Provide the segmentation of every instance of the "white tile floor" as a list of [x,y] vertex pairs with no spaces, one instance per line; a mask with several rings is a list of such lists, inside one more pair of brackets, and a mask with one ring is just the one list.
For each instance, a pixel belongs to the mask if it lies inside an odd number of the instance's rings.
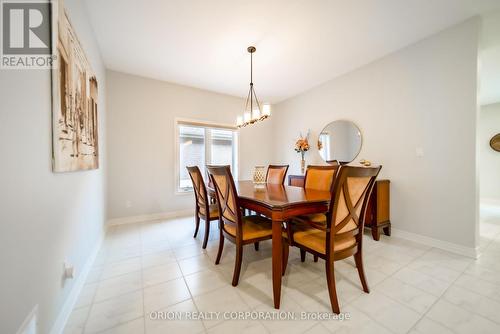
[[[234,246],[226,241],[221,265],[214,265],[218,242],[216,225],[212,225],[212,237],[206,251],[201,249],[201,235],[196,240],[192,238],[194,224],[192,218],[120,226],[111,228],[65,329],[66,333],[276,333],[475,333],[500,333],[500,213],[490,210],[483,210],[481,243],[482,257],[476,261],[437,249],[394,238],[383,237],[378,243],[365,234],[364,245],[365,263],[371,294],[363,294],[352,259],[336,263],[337,288],[342,312],[350,315],[351,320],[225,320],[221,319],[185,320],[150,320],[151,311],[196,312],[253,311],[274,312],[272,299],[270,242],[261,243],[261,249],[257,253],[250,245],[245,248],[240,284],[235,288],[230,285],[234,262]],[[304,264],[300,262],[297,249],[292,249],[287,273],[283,280],[281,312],[330,312],[323,260],[314,263],[310,254]]]

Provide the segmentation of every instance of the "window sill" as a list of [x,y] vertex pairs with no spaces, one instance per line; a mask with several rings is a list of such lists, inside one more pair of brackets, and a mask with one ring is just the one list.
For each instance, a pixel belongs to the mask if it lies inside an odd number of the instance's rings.
[[176,190],[175,193],[175,195],[179,196],[186,195],[192,195],[194,191],[195,190],[188,190],[184,191],[180,190]]

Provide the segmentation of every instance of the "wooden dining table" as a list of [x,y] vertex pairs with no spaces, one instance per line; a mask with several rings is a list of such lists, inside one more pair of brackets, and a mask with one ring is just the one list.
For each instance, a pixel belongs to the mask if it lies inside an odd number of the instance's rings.
[[[322,191],[292,186],[268,184],[257,186],[251,181],[239,181],[235,183],[237,190],[239,201],[242,208],[250,210],[265,216],[272,220],[272,268],[273,288],[274,308],[279,309],[280,305],[282,270],[282,227],[284,222],[295,216],[307,214],[320,213],[328,212],[331,195],[329,191]],[[209,192],[213,194],[213,189],[208,185]]]

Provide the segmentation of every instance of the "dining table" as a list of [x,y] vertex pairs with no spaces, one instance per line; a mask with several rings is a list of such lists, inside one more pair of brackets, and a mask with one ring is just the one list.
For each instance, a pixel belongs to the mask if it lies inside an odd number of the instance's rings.
[[[238,200],[242,209],[250,210],[267,217],[272,221],[272,276],[274,307],[279,310],[280,305],[282,272],[282,241],[283,223],[295,216],[318,213],[324,213],[328,211],[331,198],[331,192],[277,184],[254,184],[253,181],[236,181],[235,184],[238,196]],[[211,196],[215,195],[212,185],[208,183],[207,188]]]

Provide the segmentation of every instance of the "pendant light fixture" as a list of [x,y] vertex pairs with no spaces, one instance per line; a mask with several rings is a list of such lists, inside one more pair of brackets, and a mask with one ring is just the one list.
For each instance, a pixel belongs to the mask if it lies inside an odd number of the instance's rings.
[[251,124],[264,120],[270,117],[271,112],[270,105],[268,104],[261,105],[257,98],[253,85],[253,53],[255,53],[256,49],[254,46],[249,46],[246,50],[250,53],[251,61],[250,86],[248,95],[246,101],[244,112],[242,116],[238,116],[236,124],[238,128],[244,127]]

